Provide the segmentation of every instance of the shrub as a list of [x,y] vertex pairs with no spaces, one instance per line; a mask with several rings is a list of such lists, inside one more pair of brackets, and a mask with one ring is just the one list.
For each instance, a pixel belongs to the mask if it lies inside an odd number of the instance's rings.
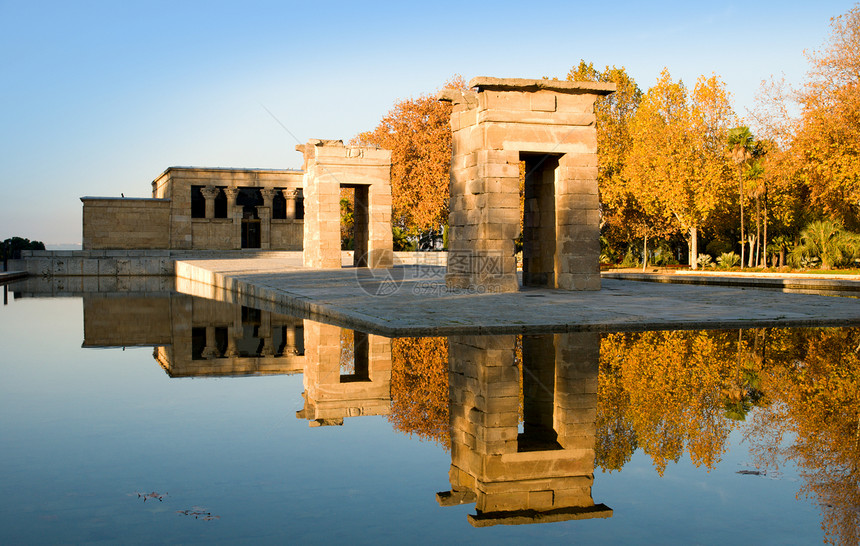
[[740,264],[740,256],[735,253],[734,251],[722,253],[717,259],[717,264],[720,269],[729,269],[736,266]]
[[814,267],[820,259],[821,269],[829,269],[839,265],[851,263],[858,255],[860,251],[857,234],[844,231],[840,223],[829,220],[822,220],[809,223],[800,234],[800,243],[795,246],[790,253],[789,259],[793,264],[802,267]]
[[639,256],[635,253],[632,247],[628,249],[626,254],[620,265],[623,268],[639,267],[640,263]]
[[712,257],[708,254],[699,254],[697,259],[697,263],[702,269],[707,268],[712,266]]

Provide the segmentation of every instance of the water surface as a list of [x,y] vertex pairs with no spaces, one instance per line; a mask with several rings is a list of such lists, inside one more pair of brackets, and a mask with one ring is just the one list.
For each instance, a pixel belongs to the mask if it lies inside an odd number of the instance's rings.
[[0,311],[0,439],[0,540],[4,543],[123,543],[441,542],[515,543],[552,540],[612,543],[812,543],[857,539],[858,330],[848,329],[714,331],[390,339],[236,305],[169,293],[113,293],[54,298],[12,297]]

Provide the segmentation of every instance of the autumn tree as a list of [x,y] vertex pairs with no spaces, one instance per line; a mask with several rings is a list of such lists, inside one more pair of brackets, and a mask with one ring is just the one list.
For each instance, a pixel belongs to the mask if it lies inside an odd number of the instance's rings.
[[726,400],[737,384],[737,357],[739,349],[735,339],[730,332],[677,331],[606,334],[601,340],[596,459],[605,470],[620,469],[638,447],[650,456],[661,476],[669,462],[677,462],[686,450],[693,464],[712,468],[722,457],[729,431],[735,426],[726,413]]
[[632,193],[645,202],[647,214],[660,215],[672,219],[679,230],[687,235],[689,243],[689,263],[694,270],[697,266],[699,231],[726,197],[732,194],[729,166],[724,152],[727,132],[734,116],[724,84],[717,76],[700,77],[690,94],[682,82],[673,81],[668,70],[664,69],[655,85],[645,95],[630,125],[630,150],[625,167],[625,175]]
[[567,76],[567,81],[582,81],[611,82],[616,84],[616,92],[598,99],[595,103],[595,112],[598,149],[598,182],[604,223],[614,232],[619,233],[627,241],[638,237],[643,240],[643,267],[647,267],[648,245],[649,238],[667,236],[673,228],[661,214],[653,214],[658,209],[652,202],[653,194],[637,195],[632,191],[625,174],[625,165],[631,148],[630,125],[642,99],[642,91],[624,67],[606,67],[601,71],[594,68],[593,64],[581,60],[579,64],[571,69]]
[[825,214],[844,223],[850,230],[857,226],[860,213],[860,5],[856,5],[852,10],[831,20],[831,34],[822,49],[807,53],[810,68],[806,83],[799,95],[802,111],[793,145],[796,153],[801,161],[801,172],[809,188],[811,202],[820,207]]
[[[392,222],[394,227],[412,234],[440,230],[447,222],[449,193],[449,171],[451,155],[450,103],[438,101],[435,93],[398,101],[374,130],[361,133],[351,140],[351,144],[376,146],[392,151],[391,181],[392,185]],[[462,78],[457,76],[443,86],[465,88],[466,84]]]

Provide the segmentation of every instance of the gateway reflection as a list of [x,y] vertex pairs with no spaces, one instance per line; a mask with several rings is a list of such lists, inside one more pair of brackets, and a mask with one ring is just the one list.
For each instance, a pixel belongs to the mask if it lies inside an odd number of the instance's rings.
[[449,338],[449,389],[452,463],[449,474],[452,490],[437,494],[437,500],[443,506],[475,502],[477,514],[467,516],[471,524],[478,527],[500,524],[514,524],[611,517],[613,511],[602,504],[595,504],[592,497],[600,335],[591,333],[522,336],[521,362],[517,363],[517,336],[457,336]]

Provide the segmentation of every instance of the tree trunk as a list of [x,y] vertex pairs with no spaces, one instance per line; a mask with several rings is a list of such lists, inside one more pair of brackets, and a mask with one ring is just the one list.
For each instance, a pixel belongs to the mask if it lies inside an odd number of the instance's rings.
[[765,186],[763,205],[763,217],[764,225],[763,240],[762,244],[764,249],[765,255],[765,268],[768,268],[767,257],[768,235],[768,217],[767,213],[768,209],[767,204],[767,190]]
[[739,167],[739,184],[740,192],[739,190],[740,212],[740,230],[741,252],[740,269],[744,268],[745,247],[746,243],[744,229],[744,206],[743,184],[741,172]]
[[689,234],[690,232],[690,263],[691,269],[696,270],[698,267],[697,258],[698,260],[697,235],[697,227],[690,227]]
[[648,238],[647,233],[644,237],[643,256],[643,266],[642,271],[645,273],[648,262],[647,242]]
[[754,262],[756,243],[756,238],[755,234],[748,234],[747,237],[749,245],[748,267],[754,267]]
[[756,195],[756,239],[758,243],[755,262],[757,267],[761,267],[762,245],[760,244],[761,238],[761,200],[759,195]]
[[785,248],[781,246],[780,248],[779,255],[779,266],[780,268],[784,266],[785,264]]

